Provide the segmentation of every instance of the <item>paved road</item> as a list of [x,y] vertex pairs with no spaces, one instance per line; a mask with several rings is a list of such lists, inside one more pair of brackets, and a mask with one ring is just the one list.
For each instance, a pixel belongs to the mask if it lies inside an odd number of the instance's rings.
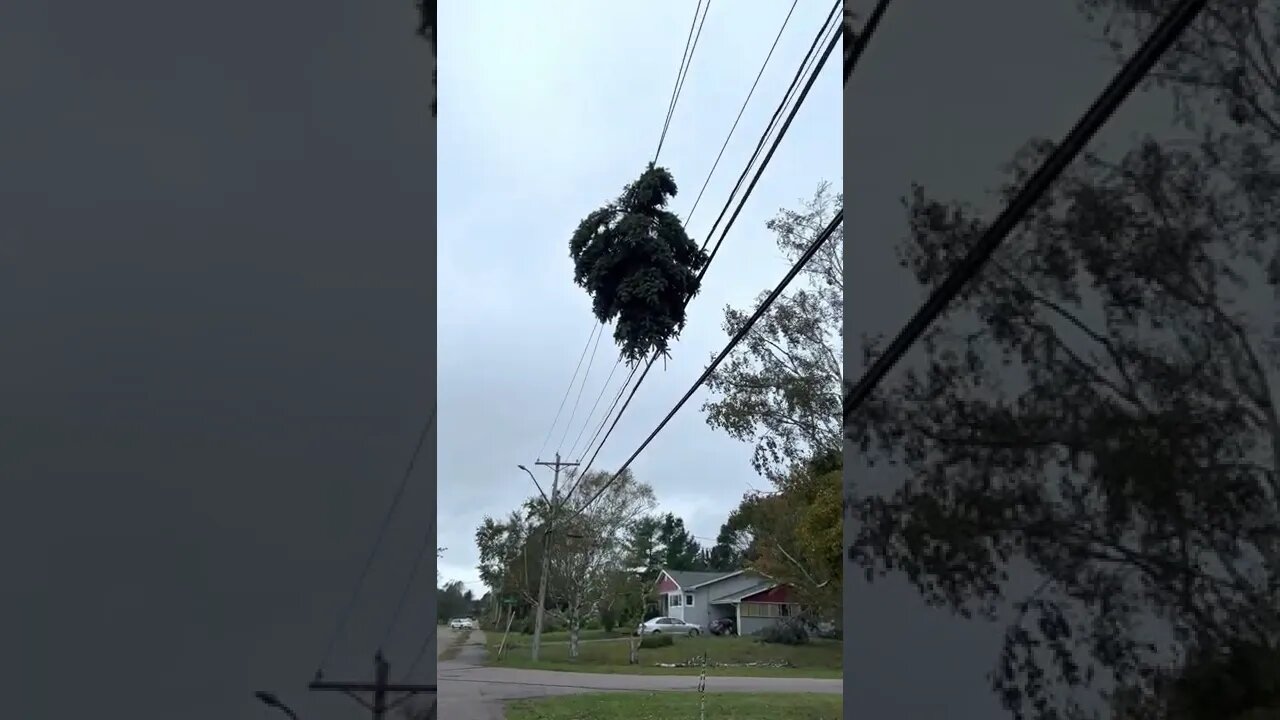
[[456,634],[445,626],[437,626],[436,641],[437,639],[437,658],[447,649],[452,642]]
[[[576,673],[483,666],[485,653],[483,633],[474,630],[456,659],[439,662],[437,675],[439,690],[439,717],[481,720],[503,720],[503,702],[514,699],[551,696],[583,692],[696,690],[697,676],[640,675]],[[842,681],[836,679],[737,677],[709,676],[706,689],[710,692],[777,692],[842,693]],[[447,647],[449,640],[441,640],[440,649]],[[450,631],[447,638],[457,637]],[[441,637],[447,637],[442,628]]]

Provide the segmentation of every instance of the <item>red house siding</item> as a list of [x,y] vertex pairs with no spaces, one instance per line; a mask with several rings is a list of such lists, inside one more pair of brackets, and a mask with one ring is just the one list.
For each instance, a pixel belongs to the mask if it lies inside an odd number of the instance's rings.
[[664,574],[662,574],[657,585],[657,591],[661,593],[672,593],[678,591],[679,587],[671,578]]
[[791,594],[787,586],[781,586],[769,589],[753,595],[743,598],[741,602],[764,603],[792,603]]

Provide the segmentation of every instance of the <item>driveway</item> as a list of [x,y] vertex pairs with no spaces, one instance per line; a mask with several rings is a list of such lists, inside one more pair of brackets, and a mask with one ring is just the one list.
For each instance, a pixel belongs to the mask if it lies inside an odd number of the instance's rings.
[[[474,630],[456,659],[438,662],[439,718],[466,718],[478,720],[502,720],[504,701],[585,692],[697,690],[697,676],[641,675],[578,673],[484,666],[485,652],[483,633]],[[842,693],[842,679],[725,677],[712,675],[707,678],[707,692],[765,692]]]

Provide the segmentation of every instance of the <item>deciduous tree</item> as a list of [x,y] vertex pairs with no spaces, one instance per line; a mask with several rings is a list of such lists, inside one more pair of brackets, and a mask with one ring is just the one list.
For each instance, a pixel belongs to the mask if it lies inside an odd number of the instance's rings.
[[654,507],[654,496],[651,487],[636,480],[628,469],[610,483],[611,473],[598,471],[585,473],[578,485],[579,504],[595,496],[589,505],[570,506],[564,519],[557,522],[552,537],[548,584],[548,611],[568,627],[570,635],[570,658],[576,658],[579,650],[579,632],[584,622],[597,612],[615,588],[618,571],[624,570],[626,561],[625,534],[628,527]]
[[748,494],[730,518],[740,535],[751,539],[740,552],[741,566],[792,587],[811,620],[841,624],[843,563],[844,555],[843,527],[841,522],[842,464],[840,452],[831,452],[810,462],[793,467],[790,472],[776,476],[773,492]]
[[[798,287],[780,296],[733,353],[709,378],[706,385],[712,398],[702,406],[709,424],[754,445],[753,464],[761,474],[783,473],[810,458],[840,448],[840,423],[844,300],[843,279],[843,225],[805,266]],[[789,261],[796,261],[842,205],[842,194],[832,192],[825,182],[799,210],[783,210],[766,225],[776,236],[777,247]],[[739,331],[755,309],[725,308],[723,328],[730,337]]]
[[475,540],[479,555],[478,573],[481,580],[490,590],[495,621],[504,601],[512,595],[523,595],[525,588],[523,584],[524,576],[519,570],[518,561],[529,540],[530,530],[525,518],[517,511],[513,511],[505,520],[500,521],[486,516],[476,531]]
[[[869,461],[905,479],[895,492],[877,495],[856,487],[849,499],[859,530],[850,555],[870,573],[905,572],[928,601],[968,616],[992,617],[1011,602],[1016,612],[991,681],[1015,717],[1061,718],[1078,709],[1079,689],[1117,686],[1150,698],[1155,671],[1174,654],[1204,652],[1250,637],[1274,642],[1280,633],[1280,433],[1275,376],[1280,364],[1276,286],[1280,276],[1280,178],[1273,144],[1280,139],[1280,78],[1274,66],[1278,16],[1275,2],[1215,2],[1157,72],[1199,138],[1195,143],[1150,137],[1117,156],[1098,151],[1074,163],[920,345],[920,356],[886,382],[846,429]],[[964,205],[934,199],[916,187],[907,202],[909,234],[901,259],[924,289],[935,286],[975,240],[985,219]],[[1133,0],[1090,0],[1081,4],[1106,18],[1108,38],[1128,49],[1170,9],[1167,4]],[[1051,145],[1032,141],[1010,164],[1005,199],[1026,179]],[[1031,594],[1009,596],[1008,573],[1015,563],[1030,566],[1043,580]]]

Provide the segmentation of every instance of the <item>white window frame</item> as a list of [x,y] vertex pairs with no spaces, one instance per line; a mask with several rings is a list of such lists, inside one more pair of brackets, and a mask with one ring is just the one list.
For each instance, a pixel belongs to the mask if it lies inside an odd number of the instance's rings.
[[694,593],[684,593],[684,607],[695,607],[695,599]]
[[669,594],[669,607],[683,607],[683,593],[678,592]]

